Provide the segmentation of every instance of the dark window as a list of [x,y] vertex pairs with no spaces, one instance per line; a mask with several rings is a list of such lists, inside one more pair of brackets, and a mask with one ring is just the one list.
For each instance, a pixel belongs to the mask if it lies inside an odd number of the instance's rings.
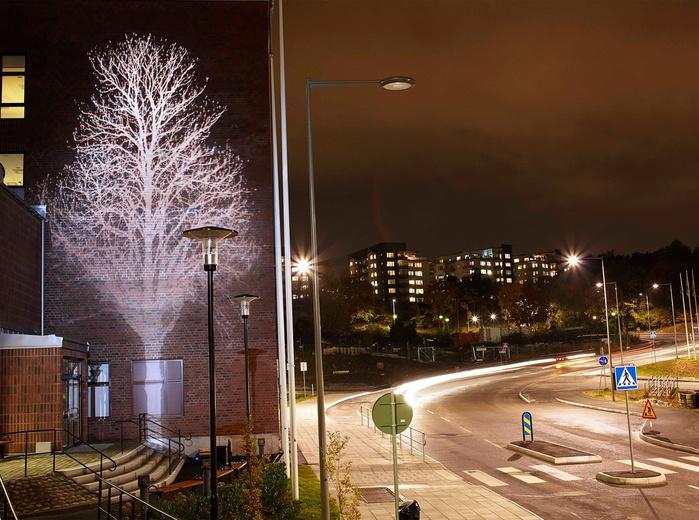
[[133,411],[135,415],[142,413],[163,416],[184,416],[183,401],[183,360],[146,360],[146,361],[132,361],[133,403]]

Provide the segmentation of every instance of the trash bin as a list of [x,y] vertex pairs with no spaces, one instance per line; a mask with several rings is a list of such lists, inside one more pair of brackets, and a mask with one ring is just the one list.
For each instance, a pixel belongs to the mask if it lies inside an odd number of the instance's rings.
[[417,501],[413,500],[401,502],[399,509],[399,520],[420,520],[420,507]]

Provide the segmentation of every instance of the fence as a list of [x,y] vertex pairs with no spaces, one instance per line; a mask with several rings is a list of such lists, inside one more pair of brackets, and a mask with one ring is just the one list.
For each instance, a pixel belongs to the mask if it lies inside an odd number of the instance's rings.
[[[397,439],[399,448],[402,449],[404,443],[410,449],[410,453],[412,456],[414,450],[422,454],[423,463],[425,459],[426,433],[416,428],[409,427],[404,431],[397,435]],[[377,428],[373,422],[371,415],[371,409],[360,404],[360,420],[362,427],[366,421],[366,426],[376,432]],[[380,432],[383,439],[384,433]]]
[[650,397],[661,397],[672,398],[678,390],[678,378],[670,376],[651,376],[646,382],[645,388],[646,394]]

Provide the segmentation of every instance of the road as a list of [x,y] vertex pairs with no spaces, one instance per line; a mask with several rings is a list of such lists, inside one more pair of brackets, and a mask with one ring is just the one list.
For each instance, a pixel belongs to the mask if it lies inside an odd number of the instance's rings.
[[[581,390],[598,388],[600,371],[595,358],[560,363],[551,362],[500,373],[444,382],[414,391],[411,398],[416,402],[413,426],[427,433],[428,443],[427,454],[470,482],[487,486],[547,519],[556,519],[695,520],[699,518],[699,457],[647,444],[634,435],[634,453],[638,466],[664,472],[669,483],[664,487],[643,489],[614,487],[598,482],[595,478],[597,471],[628,469],[629,454],[628,433],[625,415],[573,407],[556,401],[555,396],[577,396]],[[508,443],[521,438],[520,416],[524,410],[532,412],[536,438],[566,445],[602,456],[603,463],[556,466],[505,449]],[[674,358],[674,346],[626,354],[625,361],[639,364],[647,363],[655,357],[659,360]],[[354,421],[353,414],[358,408],[358,401],[349,401],[330,410],[338,420]],[[643,420],[638,417],[631,417],[634,432],[640,429]],[[533,402],[527,405],[519,396],[520,392]],[[656,410],[659,414],[659,427],[662,422],[662,410]]]

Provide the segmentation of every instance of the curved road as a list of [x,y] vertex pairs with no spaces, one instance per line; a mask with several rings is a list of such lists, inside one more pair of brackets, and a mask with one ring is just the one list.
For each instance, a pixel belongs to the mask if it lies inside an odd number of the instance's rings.
[[[665,472],[668,482],[665,487],[643,489],[614,487],[599,482],[594,478],[597,471],[630,469],[626,415],[573,407],[556,401],[555,396],[574,398],[584,389],[598,388],[600,370],[594,357],[561,363],[551,362],[494,374],[449,381],[415,391],[416,406],[413,426],[426,432],[428,440],[427,454],[470,482],[487,486],[547,519],[699,520],[699,456],[654,446],[640,440],[637,435],[643,420],[632,415],[635,460],[645,467]],[[521,413],[526,410],[532,412],[536,438],[566,445],[602,456],[603,463],[555,466],[506,449],[508,443],[521,438]],[[342,403],[328,412],[339,416],[352,416],[359,406],[356,400]],[[653,356],[649,351],[625,353],[626,361],[641,364],[650,362]],[[674,357],[674,346],[655,350],[658,360]],[[520,391],[534,402],[527,404],[519,397]],[[656,408],[661,426],[663,410]],[[699,413],[694,427],[699,431]]]

